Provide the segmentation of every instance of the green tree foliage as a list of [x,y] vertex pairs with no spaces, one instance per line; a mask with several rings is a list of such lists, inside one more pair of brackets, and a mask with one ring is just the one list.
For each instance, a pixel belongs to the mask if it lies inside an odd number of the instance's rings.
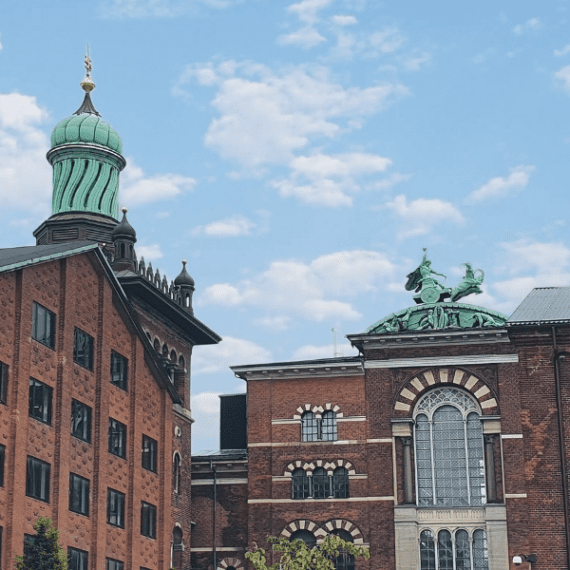
[[286,538],[280,537],[268,537],[268,543],[272,545],[272,551],[282,553],[279,562],[269,565],[267,561],[266,551],[262,548],[256,548],[246,553],[246,557],[253,565],[256,570],[335,570],[334,559],[344,551],[355,557],[362,556],[365,560],[370,557],[368,548],[356,545],[335,535],[329,535],[317,546],[310,548],[300,539],[290,541]]
[[19,570],[67,570],[68,566],[67,559],[59,542],[59,533],[58,529],[54,527],[50,517],[39,517],[34,526],[36,533],[27,545],[23,556],[18,556],[16,560],[16,568]]

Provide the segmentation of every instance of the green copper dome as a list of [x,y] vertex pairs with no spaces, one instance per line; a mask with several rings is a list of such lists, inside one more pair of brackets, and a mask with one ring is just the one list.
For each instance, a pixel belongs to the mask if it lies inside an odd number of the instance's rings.
[[52,211],[54,215],[69,212],[94,214],[107,216],[118,219],[118,197],[119,173],[125,167],[126,162],[122,155],[122,141],[116,130],[100,117],[91,101],[90,92],[95,86],[88,75],[81,84],[85,92],[83,103],[75,113],[59,122],[51,133],[51,148],[46,157],[53,167]]
[[120,154],[122,151],[122,141],[116,130],[100,117],[94,114],[88,113],[75,114],[60,121],[53,130],[51,136],[51,148],[66,144],[80,143],[95,144],[108,148]]

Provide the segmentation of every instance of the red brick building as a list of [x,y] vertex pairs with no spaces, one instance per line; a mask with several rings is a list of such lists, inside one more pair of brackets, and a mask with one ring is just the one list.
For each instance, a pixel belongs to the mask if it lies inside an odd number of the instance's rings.
[[[434,300],[384,318],[361,334],[347,335],[360,354],[356,357],[232,367],[232,371],[247,382],[247,481],[242,460],[239,475],[228,449],[193,462],[193,568],[246,569],[244,550],[272,535],[300,538],[314,545],[330,532],[371,548],[370,561],[337,560],[336,569],[435,570],[499,570],[518,567],[557,570],[569,567],[568,467],[570,445],[570,288],[534,289],[510,318],[474,306]],[[212,525],[213,469],[218,473],[217,508],[220,514]],[[218,559],[213,565],[213,545]],[[210,482],[197,483],[198,476]],[[210,483],[210,495],[203,492]]]
[[192,349],[195,345],[217,343],[222,339],[195,317],[192,308],[193,281],[184,268],[173,283],[136,258],[134,247],[137,235],[124,216],[118,223],[117,198],[119,171],[125,166],[119,134],[102,120],[90,101],[91,80],[87,76],[83,83],[86,98],[78,111],[55,126],[48,158],[54,168],[53,215],[36,230],[37,246],[0,250],[0,568],[13,568],[15,555],[21,554],[39,516],[50,516],[57,527],[72,570],[164,570],[172,567],[187,570],[190,566],[190,446],[191,442],[190,369]]

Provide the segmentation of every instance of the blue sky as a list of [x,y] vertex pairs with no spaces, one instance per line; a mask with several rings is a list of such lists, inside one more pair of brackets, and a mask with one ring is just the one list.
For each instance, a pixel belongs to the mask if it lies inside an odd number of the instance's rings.
[[31,232],[50,214],[51,168],[45,159],[51,128],[81,105],[84,45],[91,44],[95,107],[121,134],[128,165],[122,174],[120,200],[138,234],[137,253],[173,280],[184,257],[196,282],[195,314],[225,339],[218,347],[196,348],[193,358],[194,451],[217,448],[218,394],[244,391],[244,383],[232,375],[229,365],[333,356],[333,327],[341,355],[353,354],[343,335],[361,331],[384,316],[413,304],[404,288],[405,276],[418,265],[425,246],[436,270],[446,274],[449,286],[458,284],[466,261],[485,271],[484,294],[464,300],[509,314],[534,286],[570,285],[570,244],[567,221],[570,174],[570,36],[568,0],[458,3],[454,1],[303,0],[291,3],[270,0],[109,0],[44,2],[0,2],[0,242],[4,248],[35,243]]

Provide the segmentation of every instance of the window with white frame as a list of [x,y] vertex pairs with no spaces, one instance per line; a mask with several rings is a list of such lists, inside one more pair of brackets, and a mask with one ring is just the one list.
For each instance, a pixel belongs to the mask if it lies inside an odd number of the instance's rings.
[[426,393],[419,401],[415,410],[415,451],[417,498],[417,504],[421,507],[449,507],[480,506],[486,503],[483,432],[478,403],[466,392],[458,388],[445,386],[437,388]]
[[424,529],[420,535],[420,570],[489,570],[487,542],[484,530],[476,529],[470,533],[465,529],[459,529],[454,532],[444,529],[438,531],[437,536],[431,529]]
[[323,413],[321,417],[317,417],[314,412],[308,411],[302,414],[301,421],[302,442],[318,441],[337,441],[337,419],[336,414],[333,410],[328,410]]

